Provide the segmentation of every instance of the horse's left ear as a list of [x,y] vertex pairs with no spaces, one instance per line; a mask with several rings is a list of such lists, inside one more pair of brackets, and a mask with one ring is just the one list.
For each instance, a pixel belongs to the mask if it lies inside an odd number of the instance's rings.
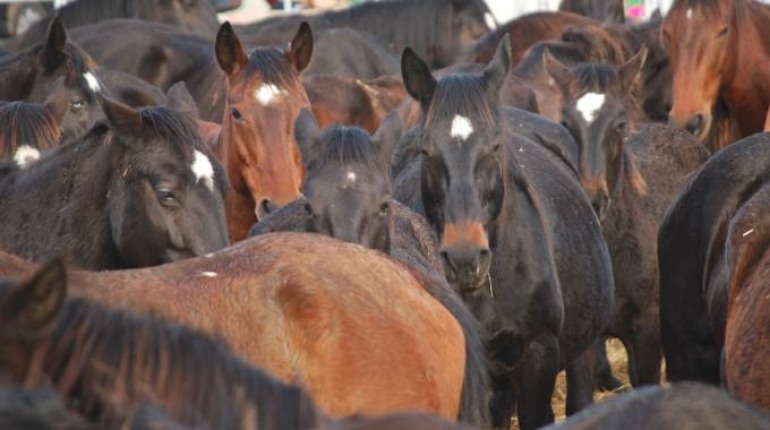
[[306,108],[302,108],[298,117],[295,122],[295,137],[301,152],[303,160],[306,166],[316,157],[316,149],[318,145],[318,137],[320,136],[321,130],[312,111]]
[[117,101],[111,99],[104,96],[99,93],[99,98],[104,112],[108,122],[113,129],[125,133],[136,133],[142,130],[142,122],[138,111]]
[[292,40],[286,53],[287,58],[297,72],[303,71],[307,66],[311,60],[313,49],[313,35],[310,27],[307,22],[302,22],[297,32]]
[[378,148],[382,157],[386,164],[386,167],[390,165],[390,160],[395,149],[398,145],[403,134],[403,126],[398,111],[395,109],[390,111],[388,115],[383,119],[376,133],[372,136],[372,140]]
[[248,63],[248,56],[235,32],[229,22],[225,22],[221,26],[216,36],[215,47],[215,52],[218,63],[221,69],[229,76],[230,76],[244,69]]
[[432,99],[435,88],[437,84],[427,64],[411,49],[407,47],[402,53],[401,64],[402,78],[406,89],[410,96],[420,103],[423,110],[427,110]]
[[488,98],[493,106],[499,102],[499,94],[504,84],[510,69],[511,61],[511,56],[510,35],[506,35],[502,40],[498,46],[494,56],[483,72],[483,77],[485,84]]
[[35,334],[47,328],[55,319],[63,307],[67,296],[67,276],[66,265],[62,259],[55,259],[45,265],[30,279],[7,293],[0,303],[0,319],[4,327],[12,328],[16,332],[23,335]]
[[64,76],[61,76],[55,81],[49,94],[44,104],[46,108],[53,116],[57,124],[61,124],[65,115],[68,111],[69,105],[69,99],[67,95],[67,90]]
[[47,32],[42,51],[40,52],[39,61],[45,70],[50,71],[59,67],[65,59],[65,50],[67,42],[67,32],[57,13],[51,20],[48,27]]
[[639,51],[631,58],[619,67],[618,72],[619,81],[622,87],[622,92],[627,92],[631,90],[640,77],[648,54],[648,48],[643,45]]
[[184,81],[179,81],[170,87],[166,94],[168,107],[178,110],[193,119],[198,120],[200,119],[199,111],[196,103],[189,91]]

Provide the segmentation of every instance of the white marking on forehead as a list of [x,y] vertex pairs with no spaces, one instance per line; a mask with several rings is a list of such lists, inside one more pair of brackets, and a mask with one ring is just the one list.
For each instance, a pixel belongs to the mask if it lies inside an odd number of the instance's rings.
[[450,132],[450,136],[453,138],[458,138],[464,141],[472,134],[474,130],[471,121],[467,118],[463,116],[458,114],[453,119]]
[[15,153],[13,158],[15,163],[22,168],[26,168],[29,164],[39,159],[41,155],[38,150],[28,145],[23,145],[18,147]]
[[83,76],[92,92],[97,93],[101,91],[101,85],[98,80],[93,73],[89,72],[85,72]]
[[692,8],[688,8],[686,12],[686,17],[689,21],[692,17],[693,12]]
[[216,272],[206,271],[200,273],[200,276],[211,278],[217,277],[218,275]]
[[277,97],[283,96],[286,92],[284,90],[273,84],[263,84],[255,91],[254,96],[257,101],[264,106],[268,106],[274,102]]
[[747,231],[742,234],[742,237],[745,237],[753,233],[754,232],[754,228],[751,228],[751,229]]
[[209,158],[204,154],[198,150],[194,150],[194,160],[190,167],[196,178],[196,183],[201,180],[203,180],[205,185],[210,191],[214,192],[214,171],[213,166]]
[[577,100],[576,107],[583,117],[589,124],[594,121],[597,113],[602,107],[605,101],[605,95],[603,94],[588,92]]
[[485,22],[489,29],[493,30],[497,29],[497,25],[495,20],[493,16],[490,12],[486,12],[484,15]]

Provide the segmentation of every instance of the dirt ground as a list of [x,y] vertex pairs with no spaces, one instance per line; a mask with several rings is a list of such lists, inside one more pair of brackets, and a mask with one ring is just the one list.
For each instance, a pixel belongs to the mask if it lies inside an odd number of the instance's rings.
[[[596,391],[594,394],[594,402],[599,403],[613,397],[626,390],[630,389],[629,377],[627,371],[627,358],[625,350],[619,340],[615,339],[611,339],[607,341],[607,351],[608,357],[614,376],[620,380],[623,384],[621,388],[614,392],[602,392]],[[557,377],[556,386],[552,398],[552,403],[557,422],[565,420],[566,394],[566,386],[565,373],[561,372]],[[519,430],[517,419],[515,417],[512,421],[511,430]]]

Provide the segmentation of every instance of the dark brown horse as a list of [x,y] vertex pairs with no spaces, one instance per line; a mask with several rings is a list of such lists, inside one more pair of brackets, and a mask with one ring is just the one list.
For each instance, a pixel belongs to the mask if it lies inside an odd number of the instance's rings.
[[621,339],[627,351],[630,380],[633,385],[654,384],[659,380],[661,352],[659,333],[659,292],[656,233],[664,212],[691,172],[697,169],[709,154],[686,133],[659,125],[644,124],[635,119],[641,109],[637,94],[641,85],[642,66],[646,54],[645,50],[618,67],[603,63],[584,63],[568,68],[548,54],[545,65],[561,90],[565,101],[561,120],[572,134],[580,150],[579,171],[583,185],[601,222],[612,259],[616,285],[614,311],[606,333]]
[[312,34],[308,25],[303,23],[286,49],[272,48],[258,48],[247,54],[229,23],[225,23],[218,34],[215,45],[216,56],[220,67],[227,76],[228,90],[219,142],[216,151],[226,168],[232,188],[225,200],[231,240],[236,241],[245,238],[249,228],[270,212],[300,197],[305,170],[294,134],[294,122],[302,107],[310,108],[310,104],[300,78],[300,72],[308,65],[313,49]]
[[[449,419],[457,419],[465,368],[465,343],[462,329],[452,315],[426,291],[422,280],[401,265],[375,252],[320,236],[283,233],[252,238],[212,255],[141,270],[96,272],[72,271],[69,276],[74,293],[110,306],[157,315],[224,339],[239,356],[286,382],[301,383],[327,412],[335,416],[345,416],[352,413],[373,414],[407,410],[430,411]],[[0,276],[26,276],[35,269],[32,264],[6,254],[0,254]]]
[[61,81],[56,90],[44,104],[25,102],[0,102],[0,161],[6,161],[12,158],[18,165],[25,165],[38,159],[42,153],[57,147],[61,142],[61,125],[68,108],[69,100]]
[[594,19],[600,22],[617,23],[621,23],[625,22],[625,12],[622,0],[562,0],[558,10],[576,13]]
[[0,165],[0,249],[38,260],[67,253],[78,266],[95,270],[148,266],[211,252],[228,244],[222,197],[227,187],[227,181],[222,168],[203,144],[191,120],[180,112],[160,107],[137,111],[105,98],[102,102],[108,120],[96,126],[85,137],[68,142],[36,161],[20,160]]
[[497,394],[494,425],[507,426],[516,401],[522,428],[534,428],[552,421],[551,397],[557,372],[566,367],[568,378],[568,414],[577,411],[592,401],[592,377],[582,354],[599,337],[609,319],[612,304],[613,282],[610,259],[598,222],[572,170],[554,154],[533,141],[506,131],[505,110],[498,106],[499,92],[510,67],[510,46],[505,38],[494,58],[480,74],[453,74],[436,81],[426,64],[409,49],[402,56],[403,77],[408,93],[422,104],[423,114],[419,132],[419,147],[422,151],[420,187],[423,207],[440,240],[440,253],[448,279],[488,330]]
[[766,42],[770,25],[770,8],[755,1],[745,0],[677,0],[667,14],[662,27],[663,38],[668,47],[673,75],[673,101],[670,116],[673,123],[690,131],[701,141],[705,141],[711,130],[719,97],[725,101],[730,130],[730,137],[725,144],[762,130],[766,113],[770,104],[770,82],[765,70],[770,68],[770,49]]

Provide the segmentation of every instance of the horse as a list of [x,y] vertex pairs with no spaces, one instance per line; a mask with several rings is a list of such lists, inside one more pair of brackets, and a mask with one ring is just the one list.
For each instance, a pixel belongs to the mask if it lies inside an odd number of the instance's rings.
[[322,32],[314,43],[314,54],[304,74],[305,76],[326,75],[364,79],[373,79],[387,75],[397,75],[399,65],[397,55],[386,48],[368,32],[342,27],[344,28],[332,28]]
[[721,365],[728,305],[730,268],[725,250],[730,221],[741,207],[764,187],[770,174],[770,152],[766,149],[770,143],[770,134],[759,133],[734,143],[715,154],[693,175],[666,211],[658,233],[658,255],[660,279],[660,308],[661,340],[666,363],[666,374],[669,381],[696,381],[714,384],[721,384]]
[[694,134],[701,142],[705,141],[711,131],[718,99],[722,98],[726,104],[727,116],[730,126],[730,135],[725,144],[761,131],[770,100],[770,88],[764,70],[770,67],[770,50],[766,47],[764,34],[770,23],[770,8],[758,2],[745,0],[677,0],[665,17],[662,28],[662,36],[669,52],[669,60],[673,75],[673,101],[670,113],[671,122]]
[[61,144],[61,125],[69,104],[63,85],[63,79],[55,87],[54,91],[49,97],[45,104],[41,104],[26,102],[0,102],[0,163],[13,159],[18,164],[26,164],[39,158],[41,152],[45,152],[53,149]]
[[33,24],[26,32],[11,39],[8,46],[14,50],[20,50],[39,42],[44,35],[48,23],[53,19],[60,19],[68,28],[72,28],[95,23],[105,20],[119,18],[132,18],[171,25],[180,28],[187,32],[200,35],[204,37],[210,37],[215,33],[219,26],[213,2],[204,0],[172,0],[160,2],[153,0],[78,0],[66,4],[51,13],[45,18]]
[[[287,383],[301,383],[325,411],[338,418],[357,413],[369,415],[408,410],[429,411],[449,419],[457,419],[465,365],[465,342],[462,329],[452,315],[426,291],[421,279],[405,267],[375,252],[318,235],[275,233],[246,240],[213,254],[150,268],[101,272],[69,271],[73,294],[112,307],[155,315],[177,323],[188,325],[209,335],[224,339],[238,356]],[[36,266],[7,254],[0,254],[0,273],[7,277],[29,276]]]
[[228,94],[224,110],[221,134],[216,150],[217,156],[224,164],[233,187],[225,201],[231,240],[236,241],[245,238],[249,227],[269,213],[301,196],[300,188],[305,176],[305,168],[293,133],[294,121],[303,107],[311,107],[299,74],[308,66],[313,50],[313,37],[309,25],[302,23],[287,49],[259,48],[247,53],[229,23],[225,23],[217,34],[215,49],[218,64],[227,77]]
[[625,13],[622,0],[565,0],[560,3],[559,8],[560,11],[567,11],[589,17],[600,22],[617,23],[621,24],[625,22]]
[[408,93],[423,106],[418,141],[422,151],[420,188],[424,210],[439,239],[441,259],[449,281],[487,329],[496,385],[495,426],[508,425],[514,402],[518,402],[519,423],[525,430],[554,421],[550,402],[556,375],[562,368],[567,367],[568,389],[567,412],[573,413],[592,401],[592,375],[583,353],[597,340],[609,319],[614,294],[610,257],[595,214],[576,177],[557,156],[533,141],[505,132],[504,109],[498,106],[499,92],[510,67],[510,40],[504,39],[494,58],[479,75],[457,74],[435,80],[427,64],[408,48],[402,54],[402,75]]
[[664,212],[686,180],[708,157],[708,152],[684,131],[670,129],[662,125],[645,124],[638,119],[641,106],[635,96],[642,84],[642,71],[647,52],[645,48],[619,67],[603,63],[584,63],[568,68],[548,54],[545,60],[547,69],[561,90],[565,101],[561,120],[578,143],[580,150],[579,170],[582,184],[600,221],[612,258],[615,283],[615,308],[605,334],[621,339],[628,354],[628,372],[632,385],[656,384],[659,380],[661,353],[659,334],[659,288],[656,233]]
[[303,110],[296,122],[295,128],[308,168],[308,174],[303,190],[305,197],[272,214],[253,226],[249,233],[250,237],[277,231],[307,232],[321,234],[383,252],[407,266],[422,279],[424,288],[448,309],[461,325],[466,341],[466,369],[459,417],[462,421],[488,428],[487,404],[488,386],[482,338],[478,324],[457,295],[446,282],[439,260],[435,238],[422,217],[392,199],[388,171],[390,156],[402,131],[397,111],[390,112],[373,137],[358,127],[334,126],[321,129],[310,111]]
[[247,45],[254,46],[277,44],[288,38],[300,22],[308,22],[319,35],[327,29],[346,27],[370,33],[379,39],[388,42],[386,47],[396,53],[408,46],[412,47],[434,68],[441,68],[454,64],[461,52],[467,49],[496,26],[494,18],[487,6],[482,0],[394,0],[383,2],[368,2],[345,9],[327,11],[317,14],[296,14],[271,18],[237,28],[239,34]]
[[544,428],[548,430],[606,430],[622,428],[632,430],[643,430],[652,428],[665,429],[672,429],[692,426],[699,429],[714,430],[730,428],[760,429],[770,427],[770,416],[764,412],[749,406],[720,389],[697,383],[675,383],[662,386],[645,387],[627,392],[599,404],[571,417],[560,423]]
[[222,198],[228,184],[222,167],[214,160],[194,129],[192,121],[180,113],[164,107],[146,108],[138,111],[103,97],[102,101],[107,121],[96,126],[84,137],[61,146],[37,160],[21,159],[0,165],[0,211],[2,219],[0,230],[0,245],[4,250],[37,260],[67,253],[78,267],[99,270],[154,265],[210,252],[228,244]]

